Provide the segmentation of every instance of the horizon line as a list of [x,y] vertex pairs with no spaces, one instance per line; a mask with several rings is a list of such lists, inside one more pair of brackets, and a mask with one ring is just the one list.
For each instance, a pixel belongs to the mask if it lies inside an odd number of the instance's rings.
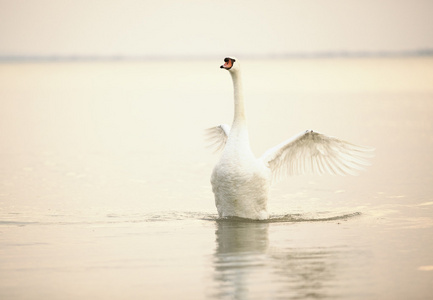
[[[65,54],[59,55],[55,54],[47,55],[6,55],[0,55],[0,62],[40,61],[51,61],[49,62],[62,61],[125,61],[182,60],[203,60],[212,59],[217,56],[216,54],[202,55],[129,55],[115,54],[111,55],[83,54]],[[240,55],[245,59],[303,59],[326,58],[352,58],[397,57],[418,57],[433,56],[433,49],[418,49],[420,50],[384,51],[329,51],[307,52],[292,52],[277,54],[246,54]]]

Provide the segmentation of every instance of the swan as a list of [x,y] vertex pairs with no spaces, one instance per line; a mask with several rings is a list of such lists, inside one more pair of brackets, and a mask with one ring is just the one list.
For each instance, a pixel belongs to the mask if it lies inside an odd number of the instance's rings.
[[267,206],[269,192],[271,185],[286,176],[311,172],[319,174],[325,173],[342,175],[349,174],[356,175],[357,171],[362,170],[367,163],[373,149],[360,146],[311,130],[304,131],[268,150],[259,158],[255,157],[250,148],[244,99],[242,91],[241,72],[239,60],[233,57],[226,57],[220,68],[227,70],[230,74],[232,79],[234,92],[234,117],[232,125],[222,124],[208,129],[208,139],[217,150],[222,150],[222,153],[212,172],[211,179],[212,190],[214,194],[216,207],[220,218],[235,217],[258,220],[264,220],[269,218]]

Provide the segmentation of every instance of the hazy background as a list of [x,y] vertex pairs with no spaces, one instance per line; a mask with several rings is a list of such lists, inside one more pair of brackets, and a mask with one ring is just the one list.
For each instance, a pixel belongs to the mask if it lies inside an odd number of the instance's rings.
[[[119,299],[342,299],[425,300],[433,295],[433,108],[433,1],[346,0],[252,1],[178,1],[0,0],[0,300]],[[297,176],[273,186],[269,203],[271,222],[246,222],[218,219],[209,178],[218,156],[205,147],[204,129],[223,123],[231,124],[233,116],[233,89],[229,74],[218,67],[227,55],[236,55],[242,63],[252,149],[256,155],[305,129],[312,129],[376,149],[372,165],[358,176]]]
[[0,58],[41,56],[45,57],[98,56],[181,57],[208,57],[216,55],[259,56],[269,55],[350,54],[385,54],[406,52],[430,52],[433,47],[433,0],[345,0],[223,1],[194,0],[182,1],[164,0],[160,1],[108,0],[0,0]]

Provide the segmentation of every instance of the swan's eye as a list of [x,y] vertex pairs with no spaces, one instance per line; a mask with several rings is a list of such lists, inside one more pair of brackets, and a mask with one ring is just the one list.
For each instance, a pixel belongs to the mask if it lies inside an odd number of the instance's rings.
[[229,58],[225,58],[224,61],[224,62],[228,63],[226,62],[229,62]]

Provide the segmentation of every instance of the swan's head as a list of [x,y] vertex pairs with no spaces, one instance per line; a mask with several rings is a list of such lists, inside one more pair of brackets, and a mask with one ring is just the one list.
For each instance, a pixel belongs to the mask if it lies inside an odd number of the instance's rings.
[[240,66],[238,61],[236,58],[232,57],[226,57],[224,60],[224,64],[219,67],[227,70],[231,72],[236,71],[238,70]]

